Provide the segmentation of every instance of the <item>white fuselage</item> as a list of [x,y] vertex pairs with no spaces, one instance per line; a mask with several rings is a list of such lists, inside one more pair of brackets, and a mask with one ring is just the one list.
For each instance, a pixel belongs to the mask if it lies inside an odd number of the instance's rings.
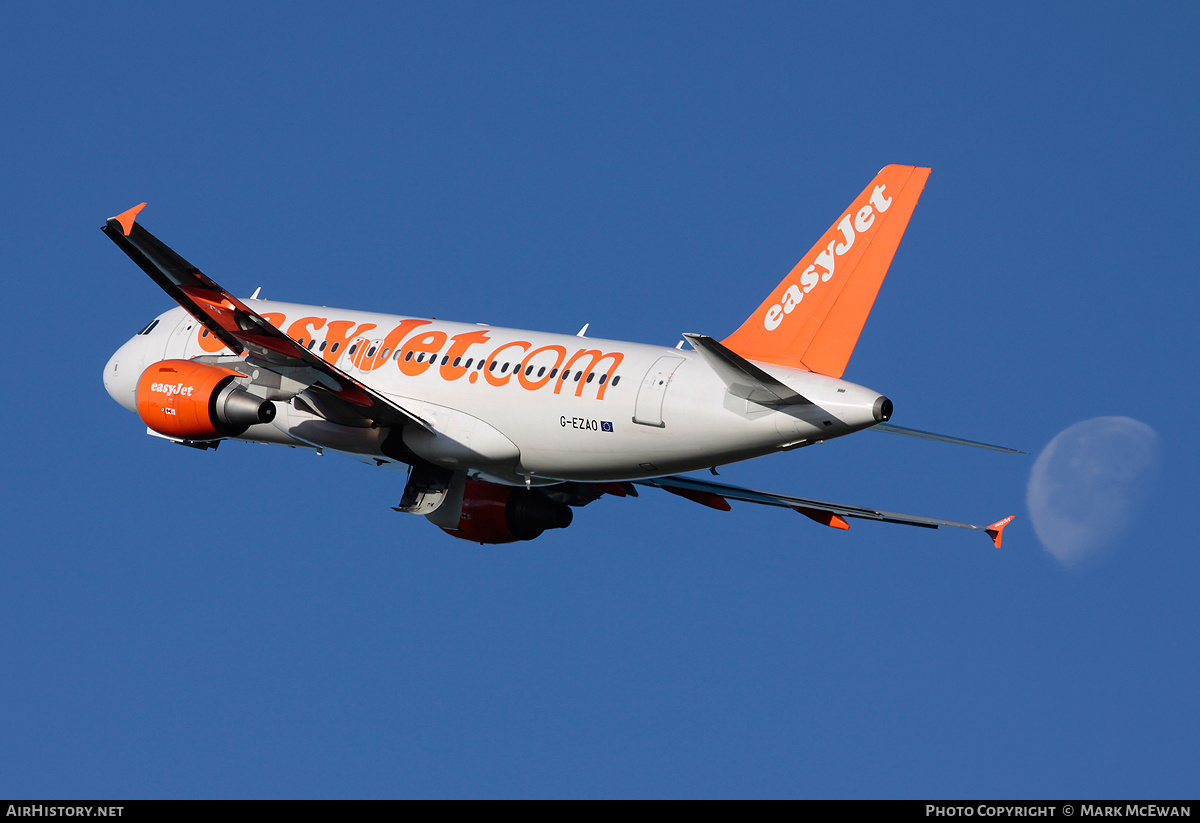
[[[415,454],[447,468],[473,471],[505,483],[628,480],[708,468],[829,439],[874,425],[878,393],[855,384],[810,372],[762,363],[754,364],[812,402],[810,406],[767,406],[735,396],[698,352],[649,345],[250,299],[247,304],[304,346],[430,425],[432,431],[406,426],[402,440]],[[105,388],[124,407],[136,411],[135,388],[142,371],[157,360],[231,354],[180,307],[162,314],[153,330],[133,337],[115,353],[105,368]],[[402,468],[396,461],[380,457],[379,444],[386,434],[365,424],[359,427],[331,424],[304,403],[302,394],[296,401],[278,401],[275,421],[250,427],[239,439],[336,450]],[[254,392],[252,373],[244,384]]]

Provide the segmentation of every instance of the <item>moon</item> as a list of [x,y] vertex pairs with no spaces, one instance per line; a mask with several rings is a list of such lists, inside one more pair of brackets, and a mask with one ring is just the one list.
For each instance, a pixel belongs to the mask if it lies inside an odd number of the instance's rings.
[[1158,435],[1149,425],[1127,417],[1105,416],[1077,423],[1058,433],[1040,453],[1032,469],[1027,488],[1027,506],[1035,531],[1046,550],[1064,565],[1070,567],[1092,557],[1115,540],[1128,526],[1144,497],[1158,464],[1159,450]]

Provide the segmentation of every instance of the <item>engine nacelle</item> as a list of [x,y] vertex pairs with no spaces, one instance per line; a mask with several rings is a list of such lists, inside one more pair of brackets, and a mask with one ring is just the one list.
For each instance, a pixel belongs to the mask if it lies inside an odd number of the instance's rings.
[[275,415],[275,407],[271,402],[252,395],[234,381],[240,374],[232,370],[187,360],[174,359],[157,362],[148,367],[139,378],[136,392],[137,410],[142,419],[152,430],[171,437],[187,440],[202,441],[240,435],[252,425],[271,422]]
[[571,524],[573,515],[569,506],[551,499],[539,490],[506,486],[475,479],[467,479],[465,488],[461,515],[456,529],[442,528],[451,536],[479,543],[498,544],[535,539],[547,529],[564,528]]

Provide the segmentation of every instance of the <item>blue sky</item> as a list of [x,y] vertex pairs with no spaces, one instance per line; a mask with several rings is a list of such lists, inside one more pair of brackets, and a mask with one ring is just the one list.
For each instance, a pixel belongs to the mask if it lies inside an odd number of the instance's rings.
[[[115,8],[38,3],[8,10],[1,44],[4,178],[10,215],[3,252],[11,368],[1,413],[8,437],[0,560],[0,795],[61,797],[500,796],[1196,797],[1200,732],[1195,477],[1197,384],[1194,357],[1198,204],[1197,10],[1193,5],[753,4],[530,4],[208,5],[192,12],[130,2]],[[1017,514],[1000,552],[979,535],[856,522],[842,533],[785,512],[740,505],[724,514],[660,492],[587,506],[571,528],[515,547],[481,547],[450,539],[422,520],[393,513],[404,478],[332,457],[238,443],[204,454],[155,440],[102,390],[101,369],[110,354],[170,301],[98,231],[104,219],[146,199],[144,225],[237,294],[507,325],[673,345],[685,330],[723,337],[736,327],[886,163],[928,165],[934,170],[845,377],[891,396],[899,424],[1026,448],[1024,458],[870,433],[722,470],[726,482],[975,523]],[[1068,570],[1041,548],[1024,507],[1033,457],[1066,426],[1101,415],[1132,417],[1157,431],[1165,457],[1136,521],[1103,558]]]

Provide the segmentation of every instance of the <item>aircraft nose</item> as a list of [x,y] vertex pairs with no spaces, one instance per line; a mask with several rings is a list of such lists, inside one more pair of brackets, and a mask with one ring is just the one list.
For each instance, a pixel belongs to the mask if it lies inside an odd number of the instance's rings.
[[130,411],[136,411],[136,386],[142,370],[141,357],[134,354],[132,345],[133,341],[129,341],[116,351],[109,360],[104,368],[103,379],[105,389],[116,402]]

